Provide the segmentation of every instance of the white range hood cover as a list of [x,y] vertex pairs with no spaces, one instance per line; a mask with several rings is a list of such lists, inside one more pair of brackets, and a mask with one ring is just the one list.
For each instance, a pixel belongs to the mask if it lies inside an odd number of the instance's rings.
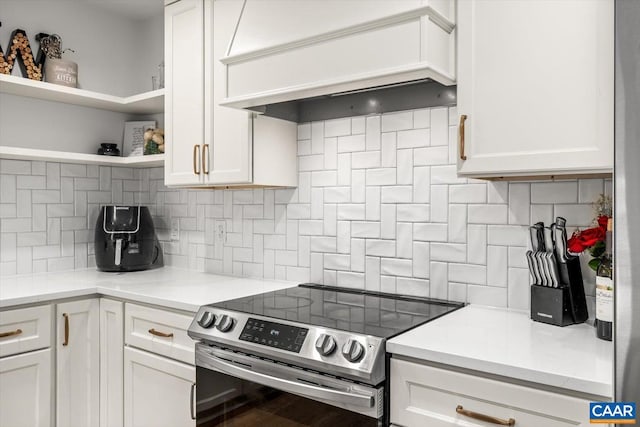
[[455,1],[451,0],[246,0],[226,56],[221,60],[227,68],[226,98],[221,104],[241,108],[245,108],[430,78],[446,85],[455,84]]

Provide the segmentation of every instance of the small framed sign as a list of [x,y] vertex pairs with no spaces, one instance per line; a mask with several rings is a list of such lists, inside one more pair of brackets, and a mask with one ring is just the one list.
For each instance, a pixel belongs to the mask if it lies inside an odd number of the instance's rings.
[[156,121],[130,121],[125,122],[123,146],[123,157],[138,156],[142,156],[144,153],[144,132],[149,129],[156,129]]

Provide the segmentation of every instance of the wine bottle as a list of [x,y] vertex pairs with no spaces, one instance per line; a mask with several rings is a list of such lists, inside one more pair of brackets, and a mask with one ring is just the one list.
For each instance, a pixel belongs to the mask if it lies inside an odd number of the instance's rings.
[[613,294],[613,267],[612,244],[612,234],[613,222],[610,217],[607,226],[605,252],[596,273],[596,329],[597,337],[604,340],[612,341],[613,333],[613,315],[614,311]]

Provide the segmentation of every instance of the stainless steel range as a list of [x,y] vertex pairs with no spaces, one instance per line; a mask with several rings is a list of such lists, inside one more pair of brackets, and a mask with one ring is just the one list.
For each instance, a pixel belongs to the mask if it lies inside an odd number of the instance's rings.
[[388,398],[385,394],[386,364],[385,344],[387,339],[462,307],[461,303],[352,290],[318,285],[307,284],[296,287],[204,306],[200,308],[189,329],[189,335],[199,341],[196,345],[196,394],[195,416],[198,426],[239,425],[290,426],[381,425],[386,423],[385,415]]

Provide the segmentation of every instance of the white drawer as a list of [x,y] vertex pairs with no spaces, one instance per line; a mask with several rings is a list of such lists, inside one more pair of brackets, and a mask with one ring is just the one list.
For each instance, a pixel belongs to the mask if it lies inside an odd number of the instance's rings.
[[195,360],[194,351],[195,343],[187,334],[187,329],[192,321],[193,315],[184,314],[127,303],[125,303],[125,343],[129,345],[193,365]]
[[49,347],[51,344],[51,306],[48,305],[34,307],[17,309],[4,311],[0,312],[0,357],[2,357],[25,352]]
[[472,414],[466,415],[457,412],[456,407],[461,406],[465,410],[504,420],[514,419],[516,427],[548,427],[589,426],[589,400],[541,390],[420,364],[393,358],[391,362],[391,422],[400,426],[426,426],[435,427],[454,426],[483,427],[497,424],[481,421]]

